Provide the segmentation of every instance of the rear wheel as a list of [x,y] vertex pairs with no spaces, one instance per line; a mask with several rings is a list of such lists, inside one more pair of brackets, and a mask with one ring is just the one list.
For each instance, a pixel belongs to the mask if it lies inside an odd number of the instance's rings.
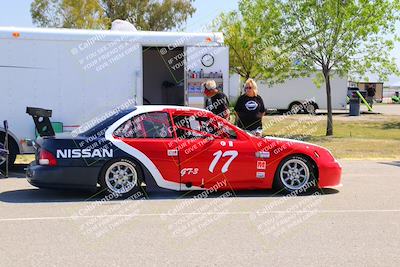
[[291,103],[289,107],[289,111],[293,114],[296,114],[300,113],[303,109],[303,107],[301,103],[297,102],[292,102],[294,103]]
[[143,178],[141,170],[139,166],[134,162],[130,160],[126,159],[120,159],[109,162],[105,165],[100,175],[99,183],[100,183],[102,190],[112,194],[116,194],[121,198],[125,198],[130,196],[140,191]]
[[313,165],[311,161],[304,156],[294,155],[296,156],[291,156],[283,160],[278,167],[275,177],[275,187],[280,190],[283,190],[287,192],[291,192],[300,190],[306,188],[315,187],[315,177]]

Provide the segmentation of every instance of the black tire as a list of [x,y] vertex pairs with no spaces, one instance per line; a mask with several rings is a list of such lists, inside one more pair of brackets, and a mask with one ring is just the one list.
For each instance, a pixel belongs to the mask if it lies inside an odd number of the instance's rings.
[[[140,192],[144,193],[141,185],[143,181],[143,173],[139,165],[135,161],[128,159],[122,158],[110,161],[104,165],[100,174],[99,183],[101,187],[101,191],[107,194],[112,194],[116,196],[116,198],[120,198],[124,199],[134,195]],[[128,167],[128,171],[118,174],[114,180],[112,180],[118,171],[123,171],[122,166]],[[122,188],[126,189],[126,191],[122,189],[118,190],[118,185]],[[123,187],[122,184],[126,185],[128,186]],[[133,174],[133,177],[128,175]],[[119,165],[121,168],[117,169]],[[140,196],[144,198],[144,195]],[[132,180],[129,178],[132,177]],[[134,180],[136,177],[136,181]],[[113,182],[115,179],[115,183]]]
[[[305,192],[306,190],[313,189],[317,186],[317,179],[316,175],[317,171],[315,165],[311,160],[304,156],[300,155],[293,155],[289,156],[281,161],[276,171],[274,179],[274,188],[285,193],[291,193],[297,191],[299,194]],[[294,167],[294,164],[298,164],[298,167],[289,171],[290,166]],[[303,182],[302,176],[306,177]],[[300,170],[304,168],[304,171]]]
[[296,114],[304,112],[303,111],[303,105],[299,102],[292,102],[289,106],[289,112],[293,113],[291,114]]
[[[19,149],[14,139],[10,137],[10,134],[8,137],[9,160],[8,163],[10,169],[13,165],[14,165]],[[3,132],[0,132],[0,142],[3,146],[4,143],[5,135]],[[3,171],[5,168],[5,164],[0,162],[0,167]]]

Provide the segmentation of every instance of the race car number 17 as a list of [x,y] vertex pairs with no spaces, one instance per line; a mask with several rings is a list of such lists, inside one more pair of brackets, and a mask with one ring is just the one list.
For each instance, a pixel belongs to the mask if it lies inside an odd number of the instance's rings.
[[223,166],[221,170],[222,173],[226,173],[228,171],[229,167],[232,162],[238,155],[238,151],[232,150],[230,150],[223,152],[220,150],[213,154],[214,156],[214,158],[209,167],[209,171],[212,173],[213,173],[216,166],[219,161],[222,157],[230,157],[227,161]]

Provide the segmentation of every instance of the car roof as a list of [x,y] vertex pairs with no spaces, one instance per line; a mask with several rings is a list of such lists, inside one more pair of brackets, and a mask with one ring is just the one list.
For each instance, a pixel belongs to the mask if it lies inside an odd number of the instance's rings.
[[203,109],[191,107],[184,106],[162,105],[143,105],[141,106],[135,106],[126,109],[120,110],[114,115],[107,118],[103,121],[86,130],[81,132],[80,134],[85,135],[92,135],[98,132],[114,123],[118,120],[125,116],[134,112],[137,114],[141,114],[149,112],[164,111],[171,111],[196,112],[203,114],[205,113],[212,114],[210,111]]
[[193,111],[210,112],[204,109],[192,107],[184,106],[164,105],[144,105],[142,106],[135,106],[136,110],[136,111],[143,112],[161,111],[166,110],[186,111]]

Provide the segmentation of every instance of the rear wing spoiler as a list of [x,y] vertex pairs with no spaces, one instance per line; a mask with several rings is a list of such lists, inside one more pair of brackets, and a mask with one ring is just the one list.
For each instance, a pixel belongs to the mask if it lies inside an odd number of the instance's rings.
[[28,107],[26,109],[26,113],[33,117],[36,129],[38,133],[41,137],[48,136],[55,136],[55,133],[49,118],[52,116],[52,110],[48,110],[40,108]]

